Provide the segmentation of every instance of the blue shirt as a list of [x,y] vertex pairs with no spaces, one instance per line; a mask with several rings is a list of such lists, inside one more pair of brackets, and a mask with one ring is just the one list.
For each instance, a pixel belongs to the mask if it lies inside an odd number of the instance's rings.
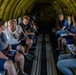
[[63,26],[66,26],[65,30],[66,29],[70,28],[69,27],[68,22],[64,19],[61,21],[59,21],[59,25],[61,29]]
[[8,44],[7,43],[7,39],[4,33],[2,32],[0,35],[0,51],[2,51],[7,48]]
[[70,32],[76,34],[76,27],[72,26],[71,25]]

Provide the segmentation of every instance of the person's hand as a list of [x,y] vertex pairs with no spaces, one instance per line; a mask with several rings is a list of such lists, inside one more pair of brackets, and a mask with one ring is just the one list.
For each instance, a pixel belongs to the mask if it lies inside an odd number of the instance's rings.
[[52,33],[56,32],[56,30],[55,28],[52,32],[54,32]]
[[70,32],[66,30],[66,33],[69,34],[70,34]]
[[13,56],[14,54],[14,52],[12,51],[8,51],[7,55],[9,56]]
[[57,24],[56,29],[59,30],[60,30],[60,28]]
[[29,33],[32,31],[28,30]]
[[10,50],[11,52],[12,48],[12,47],[9,43],[8,46],[8,50]]

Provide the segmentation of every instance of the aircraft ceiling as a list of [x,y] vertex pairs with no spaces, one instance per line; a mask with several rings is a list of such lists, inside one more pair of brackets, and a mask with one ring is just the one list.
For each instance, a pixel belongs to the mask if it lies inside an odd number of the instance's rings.
[[58,13],[62,12],[67,15],[75,14],[76,12],[76,0],[0,0],[0,18],[5,18],[3,19],[8,20],[13,18],[17,18],[23,16],[24,16],[24,14],[28,11],[29,12],[33,9],[34,5],[36,5],[38,3],[50,3],[50,11],[51,9],[56,11]]

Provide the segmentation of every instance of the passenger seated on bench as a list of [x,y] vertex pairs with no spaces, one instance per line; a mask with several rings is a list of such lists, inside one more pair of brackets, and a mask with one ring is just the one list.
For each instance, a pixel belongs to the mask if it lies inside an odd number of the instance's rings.
[[32,24],[30,21],[30,20],[31,19],[26,16],[24,16],[21,23],[20,24],[21,28],[22,26],[23,31],[28,37],[29,39],[33,40],[35,34],[35,30],[33,29]]
[[[33,43],[33,39],[35,34],[33,30],[32,26],[29,21],[29,18],[25,16],[24,18],[23,16],[22,23],[21,21],[20,25],[22,28],[24,33],[26,33],[24,34],[28,36],[26,36],[28,40],[28,43],[26,44],[28,44],[26,52],[28,53],[29,49],[31,48]],[[24,42],[22,40],[22,45],[24,45]]]
[[[4,27],[5,21],[4,20],[0,18],[0,70],[7,70],[8,75],[17,75],[15,68],[13,64],[13,62],[17,62],[18,64],[18,65],[21,75],[27,75],[24,71],[24,58],[22,54],[18,53],[14,53],[12,54],[13,51],[11,45],[9,44],[5,35],[3,32],[5,29],[5,25]],[[9,50],[10,52],[8,55]]]
[[[21,26],[20,25],[16,25],[16,21],[14,20],[12,20],[8,22],[8,26],[5,30],[4,32],[6,36],[9,43],[11,44],[12,48],[12,49],[16,49],[20,51],[22,54],[26,56],[26,58],[30,60],[32,59],[27,55],[27,57],[26,54],[28,53],[25,53],[25,51],[22,45],[21,44],[21,40],[25,40],[23,41],[27,43],[28,41],[29,43],[28,39],[25,39],[25,36],[21,36],[23,37],[19,36],[22,35],[22,31],[23,33]],[[26,44],[25,43],[25,45],[26,45]],[[27,45],[28,47],[28,44]]]
[[58,58],[57,66],[60,71],[65,75],[74,75],[73,71],[70,69],[76,68],[76,34],[74,37],[74,41],[75,45],[73,49],[71,54],[61,54]]
[[64,19],[64,15],[62,14],[60,14],[59,17],[59,22],[57,28],[57,30],[54,30],[55,34],[57,38],[61,35],[59,34],[64,34],[65,33],[65,29],[68,29],[69,27],[68,22]]
[[[58,49],[60,49],[64,50],[64,45],[69,44],[74,44],[74,40],[73,36],[76,35],[76,16],[74,16],[73,23],[73,25],[71,25],[69,31],[68,30],[66,31],[67,35],[62,37],[58,38]],[[61,48],[60,46],[61,44]]]
[[35,30],[37,30],[36,24],[34,20],[31,16],[26,15],[23,17],[27,17],[28,18],[30,23],[31,23],[31,27]]
[[37,36],[38,34],[38,27],[36,23],[32,17],[26,15],[23,17],[27,17],[29,20],[30,27],[29,25],[30,29],[33,29],[33,33],[35,34],[33,39],[33,43],[35,43],[35,39],[34,39],[36,34]]

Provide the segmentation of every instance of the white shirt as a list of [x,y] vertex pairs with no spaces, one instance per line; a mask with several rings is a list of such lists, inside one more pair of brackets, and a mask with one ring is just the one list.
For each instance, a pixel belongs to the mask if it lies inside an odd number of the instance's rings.
[[19,36],[19,35],[22,31],[22,29],[20,25],[16,25],[16,30],[13,32],[7,28],[6,28],[4,32],[7,38],[8,42],[12,45],[19,44],[20,43]]

